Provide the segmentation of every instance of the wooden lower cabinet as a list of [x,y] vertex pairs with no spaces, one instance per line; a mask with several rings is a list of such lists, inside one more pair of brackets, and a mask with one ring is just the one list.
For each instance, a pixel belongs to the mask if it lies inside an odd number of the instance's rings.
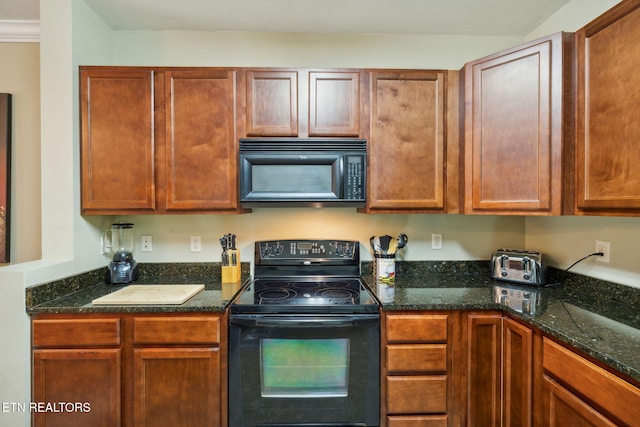
[[545,408],[544,413],[543,424],[552,427],[572,426],[577,427],[612,427],[617,425],[608,420],[594,409],[571,392],[564,388],[551,378],[545,375],[543,379],[544,395],[545,399],[543,403]]
[[543,406],[542,425],[555,426],[638,426],[640,422],[640,389],[634,385],[584,358],[573,351],[545,338],[543,342]]
[[154,348],[134,349],[134,427],[173,427],[218,426],[220,421],[220,406],[211,403],[220,401],[220,349],[196,348],[178,349]]
[[64,411],[35,412],[33,418],[34,427],[121,427],[163,427],[197,426],[214,427],[226,425],[226,347],[222,345],[226,340],[226,321],[224,315],[158,315],[57,315],[37,316],[32,322],[33,393],[32,401],[45,403],[70,402],[79,407],[63,407]]
[[531,426],[533,422],[533,382],[534,378],[533,351],[533,331],[522,324],[505,317],[499,312],[471,313],[465,315],[466,321],[467,356],[466,365],[466,393],[467,399],[466,426]]
[[466,317],[467,358],[466,363],[467,376],[466,387],[467,404],[466,406],[467,426],[481,425],[486,426],[500,426],[500,414],[501,392],[500,388],[501,376],[501,333],[502,317],[501,313],[468,313]]
[[455,407],[454,379],[452,358],[454,345],[452,341],[458,326],[457,314],[445,312],[395,312],[384,315],[382,337],[382,396],[381,425],[391,427],[441,427],[457,425],[453,413]]
[[502,425],[506,427],[525,426],[532,426],[533,421],[534,373],[534,334],[531,328],[506,317],[503,320],[502,343]]
[[101,427],[115,427],[121,425],[121,392],[120,388],[121,352],[120,348],[105,348],[101,349],[52,349],[34,350],[32,377],[33,382],[32,402],[44,405],[53,405],[48,408],[44,406],[41,410],[32,411],[34,426],[61,427],[84,426]]

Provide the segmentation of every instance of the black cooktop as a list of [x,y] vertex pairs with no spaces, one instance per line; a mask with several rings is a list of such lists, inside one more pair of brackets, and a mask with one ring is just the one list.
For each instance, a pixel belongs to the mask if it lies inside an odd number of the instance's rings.
[[360,278],[346,277],[284,277],[282,278],[254,279],[234,302],[231,307],[231,311],[235,313],[296,313],[300,312],[309,313],[370,313],[378,311],[378,303],[369,291]]
[[378,303],[360,277],[359,243],[355,241],[333,240],[280,240],[255,242],[255,252],[254,279],[242,290],[239,296],[231,305],[231,313],[378,313]]

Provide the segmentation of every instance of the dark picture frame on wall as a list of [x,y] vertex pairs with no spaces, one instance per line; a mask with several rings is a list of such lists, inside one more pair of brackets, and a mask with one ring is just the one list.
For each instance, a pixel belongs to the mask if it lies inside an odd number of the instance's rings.
[[12,121],[11,117],[12,95],[5,93],[0,93],[0,263],[6,263],[10,262],[10,203],[11,199],[10,194],[11,160],[11,131]]

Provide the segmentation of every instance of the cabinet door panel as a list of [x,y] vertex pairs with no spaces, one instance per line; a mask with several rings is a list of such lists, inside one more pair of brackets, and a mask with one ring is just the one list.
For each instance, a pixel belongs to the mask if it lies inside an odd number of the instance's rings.
[[187,349],[134,349],[134,426],[139,427],[191,427],[195,426],[210,427],[219,426],[221,421],[220,394],[220,357],[219,350],[203,348],[191,348]]
[[121,210],[152,211],[156,206],[154,177],[153,80],[153,73],[148,70],[114,69],[80,70],[81,93],[81,143],[82,209],[83,213],[91,213],[97,211],[116,211]]
[[230,70],[204,70],[200,71],[165,71],[166,111],[166,183],[167,210],[214,210],[235,209],[237,205],[236,185],[235,124],[235,72]]
[[311,71],[309,75],[309,136],[358,136],[360,132],[360,72],[317,72]]
[[65,406],[66,410],[33,412],[34,427],[117,427],[121,425],[121,349],[70,350],[33,350],[33,402],[51,403],[68,402],[82,405],[71,411]]
[[433,72],[372,73],[371,82],[372,86],[371,131],[369,146],[369,182],[370,180],[368,203],[369,209],[413,209],[444,210],[445,181],[444,154],[445,147],[444,118],[446,77],[444,73]]
[[543,404],[544,408],[543,412],[544,416],[543,422],[545,426],[554,427],[563,427],[567,426],[576,427],[613,427],[617,425],[607,419],[576,396],[545,375],[542,380],[543,382]]
[[636,1],[624,2],[576,33],[578,60],[577,104],[577,127],[576,131],[577,151],[577,209],[589,212],[612,212],[630,210],[637,214],[640,207],[640,145],[640,127],[638,123],[637,112],[640,97],[637,90],[640,86],[640,55],[638,51],[638,40],[640,36],[640,3]]
[[595,406],[599,406],[619,418],[628,425],[636,425],[640,417],[640,390],[636,387],[613,374],[590,362],[571,351],[550,340],[545,338],[543,342],[543,350],[544,354],[543,365],[545,372],[564,383],[569,385],[586,401]]
[[560,215],[563,207],[563,157],[565,128],[571,128],[571,110],[564,92],[570,88],[570,61],[564,58],[572,51],[569,47],[572,37],[561,33],[465,64],[465,146],[464,150],[465,176],[465,213],[522,213],[544,215]]
[[248,136],[298,136],[298,73],[294,71],[247,71],[247,127],[246,131]]
[[502,314],[495,314],[469,314],[467,319],[468,339],[467,369],[468,373],[467,394],[467,425],[471,427],[479,425],[486,426],[501,426],[501,344]]
[[510,319],[504,318],[503,323],[503,340],[502,363],[503,367],[502,398],[502,425],[506,427],[524,427],[531,426],[533,422],[533,330]]

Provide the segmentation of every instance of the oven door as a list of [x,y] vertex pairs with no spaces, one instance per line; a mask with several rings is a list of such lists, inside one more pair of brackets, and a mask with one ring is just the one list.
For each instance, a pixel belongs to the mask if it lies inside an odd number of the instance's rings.
[[229,379],[229,427],[271,426],[379,426],[379,314],[324,315],[255,314],[232,314],[230,318]]

